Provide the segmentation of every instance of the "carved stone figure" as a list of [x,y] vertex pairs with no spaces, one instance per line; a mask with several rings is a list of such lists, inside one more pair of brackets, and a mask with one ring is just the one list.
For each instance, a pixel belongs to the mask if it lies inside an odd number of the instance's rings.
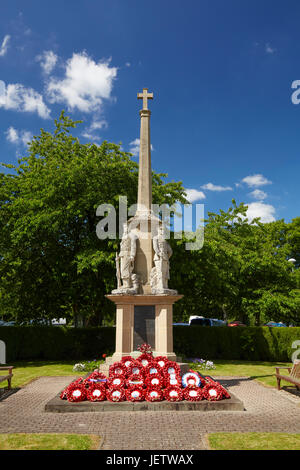
[[117,285],[117,289],[112,291],[113,294],[117,294],[138,293],[139,281],[137,276],[133,274],[134,262],[136,254],[136,243],[137,237],[135,234],[128,232],[128,225],[124,223],[124,231],[120,246],[120,250],[119,254],[116,254],[116,267]]
[[169,260],[172,255],[172,250],[170,246],[165,239],[164,227],[161,225],[158,230],[157,236],[153,237],[154,261],[155,267],[152,268],[150,277],[151,289],[153,294],[164,294],[173,295],[177,294],[177,291],[169,289],[168,290],[169,271]]

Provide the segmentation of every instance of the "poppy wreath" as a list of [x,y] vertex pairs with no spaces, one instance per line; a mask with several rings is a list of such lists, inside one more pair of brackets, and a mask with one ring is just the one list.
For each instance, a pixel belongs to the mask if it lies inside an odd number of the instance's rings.
[[144,366],[142,367],[147,367],[151,362],[152,364],[153,358],[152,354],[146,353],[142,353],[137,359],[137,361],[141,363]]
[[62,391],[60,395],[60,399],[65,400],[67,400],[67,388],[69,387],[66,388]]
[[127,378],[126,383],[127,388],[131,388],[134,387],[139,386],[143,387],[145,382],[144,377],[142,374],[132,374]]
[[119,388],[117,389],[108,389],[106,392],[106,397],[109,401],[114,402],[120,402],[126,400],[125,389]]
[[222,391],[218,385],[211,384],[207,384],[204,388],[203,390],[203,394],[206,400],[211,401],[217,401],[222,399],[222,395],[223,395]]
[[126,374],[128,374],[129,370],[128,372],[129,366],[130,368],[135,361],[131,356],[126,356],[122,358],[121,361],[125,366],[126,368]]
[[179,374],[165,374],[164,377],[164,384],[165,388],[167,388],[171,386],[176,386],[180,388],[181,388],[182,384],[182,380]]
[[197,373],[193,371],[189,371],[189,372],[183,375],[182,380],[182,384],[184,388],[192,386],[201,387],[202,383],[200,378],[198,374]]
[[108,382],[108,378],[107,377],[103,378],[92,378],[88,377],[86,380],[88,383],[93,384],[104,385],[102,386],[106,387]]
[[188,401],[200,401],[203,399],[204,399],[203,389],[202,389],[199,387],[193,386],[189,386],[185,388],[183,392],[184,399]]
[[150,374],[146,376],[145,381],[147,388],[158,388],[160,389],[164,387],[164,379],[162,375],[160,374]]
[[92,372],[88,377],[88,379],[93,380],[91,379],[96,380],[107,379],[107,378],[103,373],[96,371]]
[[146,353],[151,355],[152,356],[153,352],[152,354],[152,349],[151,345],[147,343],[143,343],[143,344],[138,346],[137,349],[139,351],[142,353]]
[[145,372],[145,376],[148,376],[153,374],[157,374],[162,375],[163,371],[158,365],[152,362],[146,366],[144,370]]
[[223,386],[219,384],[220,389],[222,392],[222,398],[226,398],[227,399],[231,398],[230,394],[228,392]]
[[98,401],[104,401],[106,398],[106,390],[104,386],[102,385],[96,384],[92,384],[87,391],[87,398],[88,400],[93,402]]
[[183,391],[180,387],[176,386],[170,386],[166,388],[163,393],[166,400],[170,402],[178,401],[182,401],[183,399]]
[[134,361],[133,361],[131,365],[128,367],[127,372],[128,377],[132,375],[144,375],[144,369],[143,365],[138,361],[136,360]]
[[80,377],[80,378],[73,381],[66,387],[63,390],[60,395],[60,398],[63,399],[67,399],[67,392],[70,386],[71,387],[73,385],[81,383],[82,379],[82,377]]
[[145,396],[145,400],[149,402],[163,401],[163,394],[162,390],[152,387],[154,388],[150,388],[146,389]]
[[135,385],[130,388],[126,390],[126,400],[132,402],[139,401],[143,401],[145,398],[145,391],[142,387],[138,385]]
[[125,384],[125,380],[124,376],[118,375],[117,376],[113,376],[109,378],[107,384],[109,389],[117,389],[124,388]]
[[126,366],[121,362],[116,362],[110,366],[109,369],[109,377],[114,376],[125,376],[126,372]]
[[82,384],[71,384],[67,389],[66,397],[69,402],[77,402],[84,401],[86,398],[87,392],[85,386]]
[[167,358],[167,357],[162,356],[158,356],[154,358],[153,363],[153,364],[158,365],[161,369],[165,369],[163,368],[168,365],[169,361]]
[[163,370],[164,374],[175,374],[180,375],[180,367],[177,362],[172,361],[168,361],[168,363],[164,366]]

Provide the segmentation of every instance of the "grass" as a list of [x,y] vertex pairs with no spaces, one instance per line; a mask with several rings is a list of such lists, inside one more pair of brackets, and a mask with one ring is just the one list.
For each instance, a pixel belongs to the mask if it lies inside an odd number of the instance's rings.
[[[227,360],[215,360],[214,362],[216,369],[207,370],[198,368],[196,364],[189,362],[191,369],[198,370],[204,375],[211,375],[212,377],[225,376],[246,376],[257,381],[266,386],[276,387],[276,378],[274,377],[275,367],[284,367],[291,366],[291,363],[275,362]],[[73,361],[21,361],[13,363],[14,366],[12,384],[13,388],[21,387],[27,384],[34,379],[43,376],[80,376],[85,375],[85,372],[77,372],[73,371],[74,364],[80,362],[79,360]],[[7,382],[2,382],[0,385],[2,388],[7,386]],[[282,381],[282,386],[291,384]]]
[[212,450],[300,450],[300,434],[280,433],[267,433],[252,432],[248,433],[214,433],[207,435],[208,439],[209,445]]
[[[275,372],[275,367],[291,367],[291,363],[279,362],[250,361],[230,360],[214,360],[214,364],[217,368],[208,370],[198,368],[194,363],[189,363],[192,370],[197,370],[204,375],[210,375],[214,377],[223,376],[246,376],[257,381],[266,386],[275,387],[277,386],[276,379],[274,376]],[[288,382],[282,381],[281,386],[290,385]],[[289,371],[282,371],[287,373]]]
[[[82,362],[80,361],[69,360],[71,361],[23,361],[15,362],[8,365],[13,365],[14,367],[13,371],[12,386],[14,388],[22,387],[38,377],[47,376],[81,376],[86,374],[88,372],[82,371],[83,372],[73,371],[73,367],[75,363]],[[0,383],[0,387],[7,387],[7,382]],[[96,363],[99,364],[99,361]]]
[[67,434],[34,434],[17,433],[13,434],[0,434],[0,450],[95,450],[99,448],[101,439],[99,436],[91,435]]

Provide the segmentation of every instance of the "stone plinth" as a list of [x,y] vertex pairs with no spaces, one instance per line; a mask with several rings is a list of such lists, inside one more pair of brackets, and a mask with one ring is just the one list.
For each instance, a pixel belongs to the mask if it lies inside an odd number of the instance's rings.
[[100,366],[100,372],[107,373],[110,365],[115,362],[119,361],[126,356],[138,357],[141,353],[136,349],[137,343],[136,334],[140,340],[140,344],[147,342],[147,338],[141,336],[143,330],[140,325],[139,330],[135,332],[134,317],[139,314],[143,315],[143,309],[140,307],[145,307],[145,311],[149,311],[149,307],[152,307],[154,317],[153,332],[154,342],[153,346],[153,356],[164,356],[173,361],[178,360],[173,350],[173,304],[182,298],[182,295],[107,295],[106,297],[116,304],[116,347],[115,352],[111,357],[107,357],[105,364]]
[[92,402],[88,401],[78,402],[69,402],[65,400],[61,400],[59,394],[49,401],[45,406],[45,411],[50,412],[62,413],[71,412],[109,412],[114,411],[118,412],[147,411],[203,411],[244,411],[244,405],[242,401],[238,399],[232,392],[230,399],[225,399],[218,401],[210,401],[204,400],[197,402],[184,401],[178,402],[169,402],[165,400],[161,402],[153,402],[153,403],[145,401],[141,402],[123,402],[115,403],[107,401],[99,402]]

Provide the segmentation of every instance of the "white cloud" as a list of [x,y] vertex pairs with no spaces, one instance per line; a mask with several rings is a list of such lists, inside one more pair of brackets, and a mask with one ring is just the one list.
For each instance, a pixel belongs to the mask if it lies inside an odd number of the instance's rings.
[[12,143],[17,143],[19,138],[17,130],[12,127],[9,127],[5,133],[7,140]]
[[66,103],[71,110],[76,108],[83,112],[91,112],[100,109],[104,99],[109,99],[112,91],[113,81],[117,76],[117,67],[110,67],[110,60],[97,63],[93,60],[84,52],[81,53],[73,53],[73,56],[67,61],[65,69],[65,77],[61,79],[50,78],[47,87],[48,96],[51,102]]
[[50,111],[48,107],[44,103],[42,95],[37,92],[31,88],[27,88],[20,84],[8,84],[6,87],[4,82],[0,79],[0,108],[2,107],[7,110],[12,110],[26,112],[37,112],[39,116],[45,119],[50,118]]
[[271,222],[276,220],[274,216],[276,211],[275,210],[275,209],[272,205],[266,204],[262,202],[252,202],[254,203],[246,204],[248,206],[247,213],[247,217],[251,222],[254,218],[259,217],[260,217],[260,222],[265,223]]
[[129,146],[130,146],[129,152],[133,154],[133,156],[137,157],[139,155],[140,143],[140,139],[138,138],[137,137],[134,141],[130,142]]
[[[140,140],[141,139],[137,138],[136,139],[129,143],[129,148],[130,146],[129,152],[133,154],[134,158],[135,157],[139,156],[140,144]],[[151,151],[154,151],[152,144],[151,145]]]
[[132,66],[131,65],[131,63],[130,62],[126,62],[125,66],[128,67]]
[[185,189],[186,195],[187,193],[186,199],[191,203],[192,203],[198,200],[205,199],[206,197],[204,193],[195,189]]
[[10,39],[10,35],[6,35],[4,38],[2,43],[0,47],[0,56],[4,57],[3,56],[6,54],[8,48],[8,44]]
[[200,187],[203,189],[213,191],[225,191],[232,190],[232,187],[226,186],[227,187],[211,184],[213,183],[208,183]]
[[100,141],[101,137],[97,134],[96,130],[104,129],[108,127],[108,124],[106,120],[102,119],[103,120],[94,120],[89,127],[87,127],[81,135],[86,138],[92,141]]
[[268,42],[265,46],[265,52],[269,54],[272,54],[276,52],[276,49],[272,47],[271,47],[269,43]]
[[254,198],[258,200],[262,200],[266,198],[268,195],[264,191],[257,189],[256,189],[250,193],[248,194]]
[[14,145],[19,145],[21,144],[25,146],[32,140],[33,134],[29,131],[23,130],[19,131],[13,127],[11,127],[13,126],[9,127],[5,133],[6,137],[7,140],[11,143],[16,144]]
[[249,176],[243,178],[242,182],[246,183],[249,187],[257,187],[269,184],[272,184],[272,182],[270,181],[262,175],[260,174],[257,174]]
[[54,68],[57,62],[58,57],[57,56],[53,51],[49,50],[50,51],[44,51],[43,54],[37,56],[36,59],[40,64],[45,74],[50,74]]

